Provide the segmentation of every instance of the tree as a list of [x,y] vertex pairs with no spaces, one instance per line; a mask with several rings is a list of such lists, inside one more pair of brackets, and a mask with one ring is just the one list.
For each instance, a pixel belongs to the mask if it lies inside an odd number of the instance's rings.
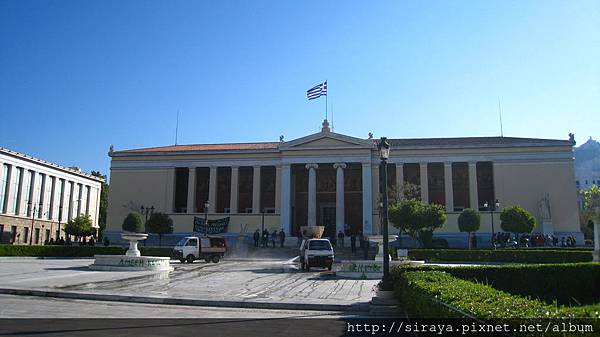
[[479,212],[473,209],[467,208],[462,211],[458,218],[458,225],[461,232],[468,232],[468,244],[470,250],[472,247],[471,236],[472,232],[478,231],[480,227],[480,216]]
[[122,229],[125,231],[137,233],[142,233],[144,230],[144,226],[143,222],[142,217],[139,213],[135,212],[133,212],[128,214],[124,221],[122,225]]
[[600,204],[600,187],[594,184],[590,188],[586,189],[579,190],[580,196],[583,202],[582,204],[582,208],[580,212],[580,219],[581,227],[582,231],[586,234],[586,237],[593,237],[593,226],[595,221],[599,221],[596,218],[595,208]]
[[516,234],[525,233],[531,233],[536,223],[535,219],[532,214],[527,211],[519,206],[514,206],[503,209],[500,216],[501,222],[501,228],[507,232],[511,232]]
[[420,240],[423,246],[427,248],[431,247],[433,242],[433,231],[438,228],[441,228],[447,221],[447,217],[444,206],[436,204],[428,204],[422,203],[420,218],[425,229],[421,229],[419,233]]
[[72,235],[76,237],[82,237],[91,235],[93,232],[92,224],[92,220],[90,216],[82,214],[68,221],[64,228],[64,230],[67,235]]
[[109,186],[107,183],[107,179],[106,175],[102,175],[99,171],[92,171],[91,174],[92,176],[99,177],[105,179],[101,186],[101,189],[99,205],[99,213],[98,218],[99,232],[98,234],[100,238],[106,228],[107,222],[108,195],[109,190]]
[[429,245],[434,230],[441,227],[446,223],[447,219],[443,206],[434,204],[426,204],[420,200],[412,199],[404,199],[392,205],[389,210],[389,218],[393,225],[401,231],[407,234],[416,241],[420,241],[424,245]]
[[171,218],[167,214],[159,212],[156,212],[151,215],[146,224],[148,232],[158,234],[159,236],[159,246],[162,246],[162,234],[171,234],[173,231],[173,222]]

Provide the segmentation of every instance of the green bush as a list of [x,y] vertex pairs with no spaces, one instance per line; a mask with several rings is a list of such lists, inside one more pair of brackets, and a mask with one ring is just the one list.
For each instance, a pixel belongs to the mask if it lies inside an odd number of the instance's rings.
[[582,262],[588,262],[592,261],[592,252],[585,250],[578,251],[574,250],[532,250],[528,249],[522,250],[513,249],[499,250],[472,250],[450,249],[409,249],[409,259],[416,260],[424,260],[430,262],[439,262],[443,261],[460,262],[508,262],[531,263],[559,263]]
[[523,208],[518,206],[514,206],[503,209],[500,215],[501,223],[501,227],[504,231],[514,233],[530,233],[534,228],[536,223],[535,219],[532,214]]
[[142,217],[139,213],[135,212],[133,212],[128,214],[126,218],[124,220],[122,225],[122,229],[129,232],[140,233],[144,232],[144,226],[143,222]]
[[599,318],[600,304],[574,308],[548,304],[540,300],[527,298],[510,294],[487,285],[457,278],[446,272],[434,270],[403,270],[403,268],[396,268],[393,273],[396,295],[410,316],[424,318],[448,318],[475,317],[483,320],[502,319],[549,318],[579,317]]
[[430,270],[443,271],[462,279],[488,284],[495,288],[512,294],[537,298],[550,304],[556,301],[560,304],[573,305],[600,303],[600,263],[584,263],[550,264],[490,266],[429,266],[405,267],[405,270]]
[[[125,254],[126,249],[119,247],[89,246],[69,246],[39,245],[0,245],[0,256],[20,256],[43,257],[92,257],[97,254],[104,255],[121,255]],[[168,248],[146,247],[138,247],[142,255],[149,256],[170,256],[172,250]]]

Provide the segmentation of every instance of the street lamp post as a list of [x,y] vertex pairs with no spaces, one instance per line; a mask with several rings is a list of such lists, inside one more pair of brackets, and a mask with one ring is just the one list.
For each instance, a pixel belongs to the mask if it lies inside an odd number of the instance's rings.
[[30,207],[32,219],[30,232],[29,235],[29,245],[32,245],[33,232],[34,228],[35,214],[35,207],[34,203],[30,201],[28,204],[29,208]]
[[500,208],[500,203],[498,199],[496,199],[493,205],[489,203],[486,201],[483,206],[490,212],[491,216],[491,231],[492,229],[491,243],[494,250],[496,249],[496,246],[494,238],[495,233],[494,224],[494,211],[495,211]]
[[[152,215],[154,211],[154,206],[148,207],[145,208],[143,205],[140,208],[142,216],[143,215],[145,215],[144,229],[146,233],[148,233],[146,228],[149,215]],[[144,248],[146,245],[147,240],[144,240]]]
[[389,271],[388,226],[388,205],[387,182],[387,160],[389,157],[390,149],[390,145],[388,142],[386,137],[381,137],[378,147],[381,163],[380,162],[381,168],[380,185],[382,189],[381,193],[382,197],[382,205],[381,214],[383,241],[383,277],[379,288],[384,291],[389,291],[393,289],[393,283]]

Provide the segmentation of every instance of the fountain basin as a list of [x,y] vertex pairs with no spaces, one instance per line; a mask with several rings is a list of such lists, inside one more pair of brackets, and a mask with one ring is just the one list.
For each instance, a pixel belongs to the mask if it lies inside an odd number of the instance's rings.
[[104,271],[170,271],[174,269],[170,265],[170,257],[138,256],[116,255],[94,255],[95,260],[93,264],[89,266],[90,269]]

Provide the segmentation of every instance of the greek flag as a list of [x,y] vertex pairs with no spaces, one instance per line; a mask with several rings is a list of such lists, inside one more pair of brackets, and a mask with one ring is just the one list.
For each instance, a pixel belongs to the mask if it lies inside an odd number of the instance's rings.
[[316,99],[317,98],[321,96],[327,96],[327,81],[324,81],[326,82],[317,85],[307,91],[307,96],[308,100]]

